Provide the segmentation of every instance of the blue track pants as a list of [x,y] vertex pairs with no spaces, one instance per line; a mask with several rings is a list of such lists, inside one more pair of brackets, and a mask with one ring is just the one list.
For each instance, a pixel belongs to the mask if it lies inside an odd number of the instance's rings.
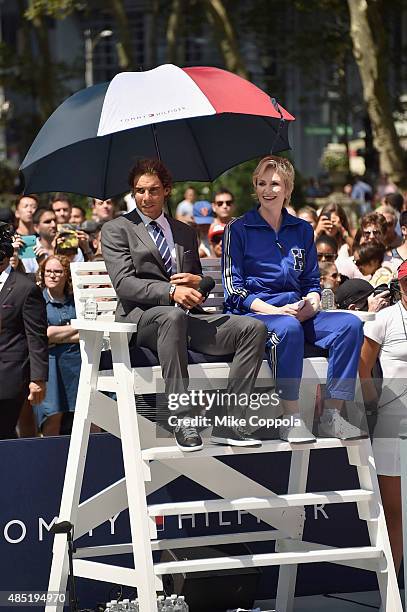
[[302,374],[305,342],[320,348],[329,350],[329,354],[326,397],[345,400],[353,400],[355,391],[355,381],[358,369],[361,348],[363,341],[363,322],[353,314],[320,311],[315,317],[302,323],[293,317],[286,315],[264,315],[250,314],[266,324],[268,331],[267,353],[269,357],[269,362],[276,379],[276,388],[282,400],[297,400],[299,396],[299,390]]

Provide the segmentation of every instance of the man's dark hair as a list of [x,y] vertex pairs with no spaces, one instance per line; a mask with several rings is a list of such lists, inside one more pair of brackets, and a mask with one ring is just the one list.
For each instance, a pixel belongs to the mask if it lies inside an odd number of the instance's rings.
[[398,192],[394,192],[396,193],[387,194],[384,199],[384,203],[389,205],[399,212],[401,212],[403,207],[404,199],[402,194]]
[[147,174],[157,176],[161,182],[164,188],[171,188],[173,183],[171,174],[160,160],[156,159],[139,159],[130,171],[128,178],[128,183],[133,193],[134,181],[144,174]]
[[386,250],[384,245],[381,243],[376,241],[360,245],[359,249],[358,258],[358,263],[363,265],[371,263],[373,261],[378,261],[382,263]]
[[51,206],[51,208],[53,203],[59,201],[66,202],[70,205],[71,209],[73,205],[71,200],[67,194],[62,192],[57,192],[52,197],[50,201]]
[[399,221],[400,225],[400,227],[405,226],[407,227],[407,210],[401,213]]
[[15,202],[15,208],[17,209],[19,205],[19,204],[23,198],[28,198],[33,199],[36,203],[38,207],[39,203],[39,199],[36,195],[32,194],[22,194],[18,196]]
[[86,220],[86,213],[85,209],[81,206],[73,203],[72,208],[75,208],[81,211],[81,213],[84,217]]
[[231,196],[232,200],[234,200],[234,196],[232,192],[228,189],[224,187],[220,186],[214,194],[213,199],[214,203],[215,201],[216,196],[222,195],[223,194],[227,194]]
[[33,216],[33,222],[35,225],[41,222],[41,217],[42,217],[44,213],[49,212],[55,212],[49,207],[39,207],[35,212]]
[[385,235],[387,228],[387,223],[385,217],[380,213],[373,212],[367,214],[362,217],[361,222],[361,228],[363,229],[370,225],[375,225],[381,229],[383,236]]

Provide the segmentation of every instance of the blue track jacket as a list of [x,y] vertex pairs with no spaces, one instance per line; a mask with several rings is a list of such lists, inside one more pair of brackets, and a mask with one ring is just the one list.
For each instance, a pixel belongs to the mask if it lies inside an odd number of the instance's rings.
[[320,293],[320,276],[312,226],[306,221],[290,215],[286,209],[282,210],[282,223],[278,233],[261,217],[257,209],[253,209],[242,216],[230,222],[224,231],[222,261],[225,302],[225,311],[234,314],[247,314],[253,301],[257,298],[276,306],[283,306],[297,301],[311,292]]

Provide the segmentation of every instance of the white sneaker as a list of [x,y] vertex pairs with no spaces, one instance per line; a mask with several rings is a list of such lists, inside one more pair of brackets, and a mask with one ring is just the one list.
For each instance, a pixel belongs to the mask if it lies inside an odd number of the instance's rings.
[[312,443],[316,441],[316,439],[313,434],[309,430],[305,424],[302,418],[297,418],[298,424],[290,426],[284,425],[279,426],[279,438],[284,441],[294,444],[301,444]]
[[351,424],[342,417],[338,411],[335,411],[331,418],[326,419],[322,418],[319,425],[318,433],[320,437],[334,437],[343,440],[367,438],[368,436],[366,432]]

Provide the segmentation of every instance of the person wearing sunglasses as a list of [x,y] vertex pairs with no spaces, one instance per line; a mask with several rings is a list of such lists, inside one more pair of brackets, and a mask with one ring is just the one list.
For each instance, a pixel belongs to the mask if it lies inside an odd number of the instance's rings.
[[227,189],[222,187],[214,194],[214,199],[212,203],[212,207],[215,218],[212,225],[221,225],[226,226],[232,219],[234,215],[235,211],[234,197],[232,193]]

